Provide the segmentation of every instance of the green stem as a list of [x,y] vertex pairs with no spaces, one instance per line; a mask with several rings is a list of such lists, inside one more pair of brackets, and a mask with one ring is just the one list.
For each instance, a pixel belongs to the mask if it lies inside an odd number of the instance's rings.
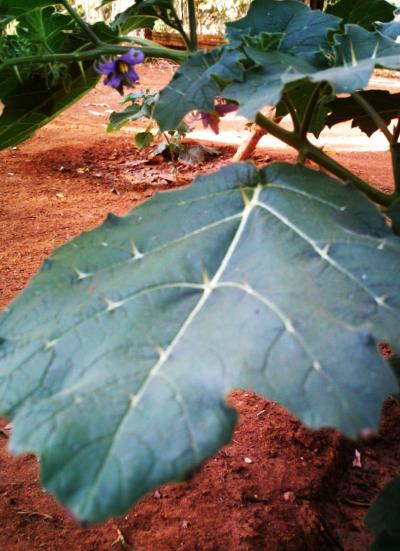
[[313,116],[319,100],[320,93],[325,86],[325,83],[321,83],[315,87],[313,92],[310,97],[302,120],[299,132],[300,136],[305,138],[307,134],[312,121]]
[[393,134],[393,138],[395,143],[397,143],[399,139],[400,135],[400,116],[397,120],[397,123],[394,129]]
[[76,22],[83,32],[87,35],[90,40],[94,45],[99,46],[103,44],[96,34],[92,29],[91,26],[86,23],[80,16],[77,12],[70,4],[68,0],[60,0],[60,2],[64,7],[70,15]]
[[400,197],[400,143],[393,143],[390,147],[392,163],[394,183],[394,194],[396,197]]
[[356,101],[364,110],[370,117],[377,127],[379,129],[380,129],[390,144],[394,143],[394,138],[387,126],[379,114],[365,99],[362,95],[356,92],[352,92],[352,96]]
[[196,11],[195,0],[188,0],[188,15],[189,19],[190,37],[190,51],[196,51],[198,46],[197,31],[197,26]]
[[[190,52],[186,51],[178,50],[159,45],[158,43],[152,40],[136,37],[120,36],[115,39],[119,42],[130,42],[137,45],[141,46],[143,51],[156,51],[159,53],[157,55],[151,56],[148,53],[148,57],[162,57],[172,59],[180,63],[184,62],[187,58]],[[162,53],[164,55],[159,55]]]
[[[131,48],[126,46],[118,46],[104,45],[95,49],[80,52],[62,53],[31,56],[23,56],[4,60],[0,65],[0,71],[8,66],[12,66],[16,67],[20,65],[31,63],[42,63],[80,61],[95,59],[105,55],[116,55],[126,53]],[[171,59],[182,63],[186,58],[188,54],[184,52],[161,47],[143,47],[142,50],[147,57],[156,57]]]
[[159,46],[156,42],[152,40],[134,36],[129,36],[121,35],[115,38],[115,40],[119,42],[130,42],[138,44],[142,46],[152,47],[156,47]]
[[174,8],[174,17],[176,25],[176,29],[181,35],[188,50],[191,51],[191,41],[185,30],[179,17]]
[[356,187],[367,195],[371,199],[377,203],[388,207],[396,198],[394,195],[389,195],[381,192],[360,178],[330,157],[317,147],[310,143],[307,139],[285,129],[275,123],[263,115],[259,112],[256,117],[256,123],[272,135],[299,151],[303,158],[309,158],[339,178],[344,181],[350,181]]

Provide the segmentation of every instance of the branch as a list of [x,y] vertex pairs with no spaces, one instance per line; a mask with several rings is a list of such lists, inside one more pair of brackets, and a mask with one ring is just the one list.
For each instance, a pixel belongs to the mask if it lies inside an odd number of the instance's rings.
[[195,0],[188,0],[188,15],[189,19],[190,37],[190,51],[196,51],[198,46],[197,33],[197,26],[196,13]]
[[392,164],[394,183],[395,188],[393,194],[400,198],[400,143],[395,143],[390,146]]
[[[102,56],[109,55],[117,55],[126,53],[132,48],[129,46],[121,46],[103,45],[98,48],[80,52],[62,53],[27,56],[22,56],[14,58],[9,58],[3,61],[0,65],[0,71],[9,66],[17,67],[17,66],[30,63],[39,63],[68,62],[73,61],[77,62],[87,60],[96,59]],[[165,58],[181,62],[185,60],[188,54],[184,52],[161,47],[143,47],[142,50],[146,57]]]
[[396,198],[395,194],[390,195],[381,192],[360,178],[330,157],[317,147],[310,143],[307,139],[287,130],[276,124],[259,112],[256,117],[256,122],[269,133],[300,152],[302,156],[311,159],[343,181],[349,181],[372,200],[377,203],[384,206],[389,206]]

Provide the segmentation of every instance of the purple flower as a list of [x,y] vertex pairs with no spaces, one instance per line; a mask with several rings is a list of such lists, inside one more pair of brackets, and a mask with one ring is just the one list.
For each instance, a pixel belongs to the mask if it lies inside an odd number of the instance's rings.
[[210,113],[204,112],[200,112],[198,116],[201,120],[204,128],[209,126],[215,134],[219,134],[219,126],[220,118],[231,112],[233,112],[237,110],[239,106],[236,104],[227,102],[229,103],[217,103],[214,108],[214,111]]
[[131,49],[129,51],[111,61],[106,61],[100,64],[95,68],[98,73],[106,75],[104,82],[104,84],[110,86],[118,91],[122,96],[124,86],[131,87],[133,83],[137,82],[139,78],[134,68],[134,65],[144,62],[144,54],[141,50]]

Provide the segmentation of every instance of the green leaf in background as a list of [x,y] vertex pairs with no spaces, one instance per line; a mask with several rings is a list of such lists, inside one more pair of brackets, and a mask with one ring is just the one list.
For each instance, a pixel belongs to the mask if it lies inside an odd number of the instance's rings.
[[[299,121],[303,120],[310,98],[314,93],[319,84],[312,83],[306,80],[287,88],[285,92],[286,96],[295,109],[298,117]],[[309,132],[318,138],[326,124],[326,117],[330,110],[330,104],[332,98],[328,91],[324,91],[316,104],[309,127]],[[288,112],[286,105],[282,102],[277,105],[276,112],[276,117],[282,117],[289,113]]]
[[329,4],[326,9],[326,13],[332,14],[341,18],[344,23],[357,24],[369,30],[375,30],[375,22],[390,22],[394,19],[395,6],[385,0],[340,0],[333,4]]
[[[39,129],[93,88],[99,79],[92,62],[85,62],[80,67],[77,63],[63,64],[29,64],[21,66],[17,75],[12,66],[1,66],[1,62],[11,57],[57,53],[69,53],[81,49],[87,49],[90,45],[80,29],[73,25],[71,17],[55,11],[54,7],[37,7],[31,10],[32,2],[16,2],[13,8],[10,3],[9,11],[18,19],[15,34],[3,35],[0,51],[0,98],[4,108],[0,118],[0,149],[15,145],[29,138]],[[98,37],[106,42],[114,41],[116,33],[102,21],[92,26]],[[27,52],[21,51],[21,44],[26,46]],[[17,50],[13,53],[13,44],[16,44]],[[35,6],[40,6],[45,3],[37,2]]]
[[130,94],[124,99],[123,103],[132,102],[123,112],[113,112],[110,116],[109,120],[108,131],[113,131],[118,130],[131,121],[137,120],[141,118],[152,119],[154,108],[158,99],[158,93],[150,93],[148,89],[147,91],[139,90]]
[[[330,113],[326,120],[327,125],[330,127],[343,122],[351,120],[353,128],[357,127],[369,136],[370,136],[379,129],[374,122],[366,113],[364,109],[352,97],[337,98],[328,105]],[[392,94],[385,90],[368,90],[358,92],[373,108],[388,126],[393,119],[400,117],[400,93],[396,93]]]
[[54,6],[57,2],[53,0],[34,0],[36,1],[28,0],[0,0],[0,28],[5,26],[15,19],[22,17],[39,8],[50,6]]
[[152,145],[154,138],[153,134],[150,132],[140,132],[135,135],[135,143],[136,147],[140,149]]
[[370,551],[397,551],[400,547],[400,476],[391,481],[378,496],[366,516],[365,520],[369,530],[376,534],[376,539]]
[[215,99],[220,93],[224,82],[228,82],[242,77],[243,71],[240,61],[246,56],[241,52],[223,48],[218,48],[208,53],[200,51],[196,53],[177,71],[169,84],[160,92],[160,96],[154,111],[154,117],[157,121],[161,130],[173,130],[181,121],[186,114],[193,110],[213,112]]
[[65,33],[71,31],[74,25],[70,16],[56,12],[53,7],[49,7],[32,10],[18,19],[17,35],[26,39],[35,44],[37,54],[41,53],[44,54],[53,53],[59,51],[66,38]]
[[167,481],[180,480],[231,438],[237,415],[226,402],[227,393],[236,388],[250,388],[285,405],[311,427],[333,426],[354,437],[364,427],[377,428],[381,405],[387,394],[398,391],[394,376],[378,351],[377,340],[390,343],[395,350],[400,340],[400,240],[392,234],[376,208],[355,189],[302,166],[277,163],[258,171],[250,164],[231,165],[214,174],[198,178],[192,186],[174,192],[159,194],[121,219],[111,214],[101,227],[80,236],[54,252],[31,283],[0,319],[0,413],[13,418],[12,452],[34,451],[40,458],[42,483],[82,520],[94,522],[124,512],[146,492]]
[[90,65],[85,71],[85,76],[83,76],[78,66],[73,67],[68,76],[69,91],[65,90],[65,85],[62,81],[50,88],[45,80],[39,76],[33,77],[28,81],[13,88],[10,93],[2,97],[4,109],[0,117],[0,149],[16,145],[31,137],[38,129],[42,127],[84,95],[98,83],[99,76]]
[[[180,23],[175,10],[173,0],[136,0],[135,3],[124,11],[117,15],[113,23],[114,28],[120,27],[122,34],[138,28],[152,28],[158,19],[162,21],[170,27],[176,30],[180,30]],[[109,3],[106,0],[103,4]]]

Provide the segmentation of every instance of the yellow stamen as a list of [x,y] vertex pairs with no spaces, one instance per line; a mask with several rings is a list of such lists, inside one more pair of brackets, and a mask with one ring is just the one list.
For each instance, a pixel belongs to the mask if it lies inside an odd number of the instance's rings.
[[128,72],[129,71],[129,67],[125,62],[121,61],[119,61],[118,64],[118,68],[120,72],[124,74]]

